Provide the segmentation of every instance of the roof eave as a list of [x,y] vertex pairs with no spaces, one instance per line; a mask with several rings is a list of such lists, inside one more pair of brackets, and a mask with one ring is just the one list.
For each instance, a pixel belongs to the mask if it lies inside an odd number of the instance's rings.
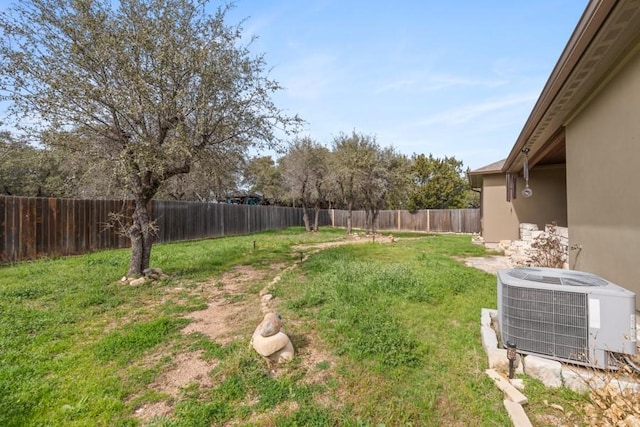
[[617,0],[591,0],[587,6],[553,70],[522,130],[502,168],[502,172],[518,172],[522,166],[516,162],[530,138],[540,124],[544,115],[549,108],[597,33],[616,4]]

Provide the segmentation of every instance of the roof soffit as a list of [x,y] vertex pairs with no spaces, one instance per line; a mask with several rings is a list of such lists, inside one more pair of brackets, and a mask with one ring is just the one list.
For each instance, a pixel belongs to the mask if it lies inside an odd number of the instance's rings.
[[522,148],[529,148],[531,157],[535,157],[537,152],[543,149],[548,150],[551,143],[555,144],[564,143],[564,139],[556,138],[560,131],[567,122],[608,78],[623,58],[627,56],[640,37],[640,0],[623,0],[616,3],[596,1],[590,3],[553,72],[523,129],[506,162],[503,171],[517,172],[521,170],[524,158]]

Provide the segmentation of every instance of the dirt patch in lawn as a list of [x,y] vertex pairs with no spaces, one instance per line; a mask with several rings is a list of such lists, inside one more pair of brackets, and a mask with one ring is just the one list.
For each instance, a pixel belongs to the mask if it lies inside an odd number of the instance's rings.
[[[278,282],[283,273],[294,269],[300,264],[298,262],[290,266],[275,264],[268,269],[255,269],[250,266],[238,266],[216,278],[199,285],[190,291],[205,297],[208,305],[205,309],[189,313],[185,317],[193,321],[181,331],[186,334],[199,333],[224,346],[237,339],[245,339],[251,335],[266,313],[274,311],[274,300],[270,293],[271,288]],[[170,417],[173,411],[172,403],[178,399],[180,393],[185,387],[194,386],[204,389],[216,386],[210,374],[217,364],[216,360],[208,361],[202,360],[202,351],[178,354],[169,369],[162,373],[148,388],[169,396],[166,400],[153,402],[146,404],[135,411],[135,416],[144,424],[159,416]],[[308,383],[321,383],[326,381],[332,374],[335,363],[333,356],[323,348],[320,341],[312,332],[301,334],[290,334],[299,362],[298,369],[302,369],[306,374],[305,378]],[[374,242],[371,237],[350,237],[342,241],[294,246],[293,252],[304,252],[303,261],[310,255],[325,249],[348,244]],[[275,272],[276,276],[262,287],[257,299],[255,290],[250,287],[260,283]],[[375,243],[391,243],[397,241],[391,236],[376,236]],[[283,329],[296,330],[304,330],[304,325],[297,326],[293,320]],[[271,366],[270,374],[276,376],[282,373],[277,366]],[[320,400],[334,400],[329,396],[319,396]],[[292,410],[286,404],[281,410],[285,412]],[[271,416],[278,411],[271,411]]]
[[[189,313],[185,317],[193,321],[182,330],[183,334],[200,333],[225,346],[234,340],[249,336],[262,317],[260,301],[255,298],[255,291],[250,293],[250,286],[263,281],[267,275],[273,274],[273,270],[257,270],[249,266],[236,266],[231,270],[212,280],[199,285],[190,291],[204,297],[208,304],[206,309]],[[183,353],[176,355],[170,368],[161,374],[147,388],[168,396],[166,400],[146,404],[135,411],[135,416],[144,424],[159,416],[171,416],[173,409],[172,402],[176,401],[184,387],[195,386],[201,389],[211,388],[215,385],[210,373],[217,365],[219,361],[202,359],[202,351]]]
[[325,249],[349,244],[368,243],[395,243],[398,239],[391,235],[387,236],[380,236],[378,235],[374,236],[348,235],[343,240],[328,242],[305,244],[297,245],[292,247],[292,251],[301,251],[312,250],[307,254],[313,254]]
[[[198,388],[202,389],[213,386],[213,382],[208,373],[217,365],[217,361],[206,361],[201,358],[203,351],[178,354],[175,358],[174,362],[171,368],[159,376],[149,387],[154,390],[172,397],[176,397],[180,390],[192,384],[196,384]],[[146,404],[135,411],[135,415],[142,423],[146,423],[159,416],[167,416],[171,414],[173,409],[171,405],[166,401],[159,401]]]
[[193,321],[182,331],[186,333],[199,332],[207,336],[212,340],[223,345],[227,344],[240,336],[246,336],[247,331],[259,323],[260,319],[260,302],[255,300],[254,295],[248,294],[246,287],[254,283],[262,281],[270,270],[256,270],[248,266],[238,266],[214,281],[203,284],[200,291],[207,295],[208,307],[204,310],[192,312],[185,317]]
[[456,260],[468,266],[483,270],[489,273],[496,275],[498,270],[503,269],[513,268],[513,265],[509,257],[505,256],[488,256],[486,257],[475,257],[463,258],[455,257]]

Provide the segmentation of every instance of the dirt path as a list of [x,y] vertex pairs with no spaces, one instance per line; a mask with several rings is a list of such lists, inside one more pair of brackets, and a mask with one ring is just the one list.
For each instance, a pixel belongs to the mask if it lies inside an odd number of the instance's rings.
[[468,266],[480,269],[487,272],[496,275],[498,270],[502,269],[513,268],[513,265],[509,258],[505,256],[490,256],[486,257],[474,257],[458,259],[461,262]]
[[[204,296],[208,304],[205,309],[189,313],[186,318],[193,321],[182,330],[183,334],[200,333],[223,346],[235,340],[250,337],[255,326],[259,324],[265,314],[275,311],[275,302],[271,290],[281,279],[282,275],[295,269],[311,255],[328,248],[350,244],[369,243],[375,239],[353,237],[345,240],[293,246],[291,251],[302,253],[301,259],[289,266],[275,264],[264,270],[257,270],[250,266],[237,266],[213,280],[200,284],[191,292]],[[171,416],[173,409],[171,402],[175,402],[183,388],[195,384],[201,389],[207,389],[215,385],[209,373],[216,367],[218,361],[205,361],[202,357],[202,351],[175,354],[172,367],[164,372],[151,384],[147,388],[168,395],[168,399],[158,402],[146,404],[135,411],[135,416],[144,424],[150,421],[157,416]],[[319,371],[313,368],[320,362],[328,362],[332,366],[332,356],[320,346],[320,341],[311,336],[305,336],[304,345],[296,347],[296,354],[302,361],[302,368],[308,371],[307,382],[322,382],[330,370]],[[259,293],[259,298],[255,298],[255,291],[250,291],[251,286],[263,281],[275,272],[276,276],[263,287]],[[390,243],[396,240],[390,236],[376,236],[375,243]],[[287,325],[296,327],[291,320]],[[277,375],[278,371],[271,371],[272,375]]]

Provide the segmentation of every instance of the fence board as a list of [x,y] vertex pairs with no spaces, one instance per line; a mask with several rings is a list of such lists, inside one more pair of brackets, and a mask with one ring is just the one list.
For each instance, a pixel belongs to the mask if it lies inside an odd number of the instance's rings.
[[7,253],[6,248],[7,250],[6,240],[7,236],[6,227],[6,215],[5,210],[7,203],[5,198],[0,198],[0,262],[6,262],[5,257]]
[[16,260],[19,253],[19,248],[17,244],[18,238],[18,231],[17,220],[19,216],[19,206],[16,202],[16,198],[13,198],[13,203],[11,203],[7,212],[9,216],[8,222],[8,226],[9,238],[7,242],[8,244],[8,249],[12,252],[8,252],[13,255],[8,258],[11,260]]

